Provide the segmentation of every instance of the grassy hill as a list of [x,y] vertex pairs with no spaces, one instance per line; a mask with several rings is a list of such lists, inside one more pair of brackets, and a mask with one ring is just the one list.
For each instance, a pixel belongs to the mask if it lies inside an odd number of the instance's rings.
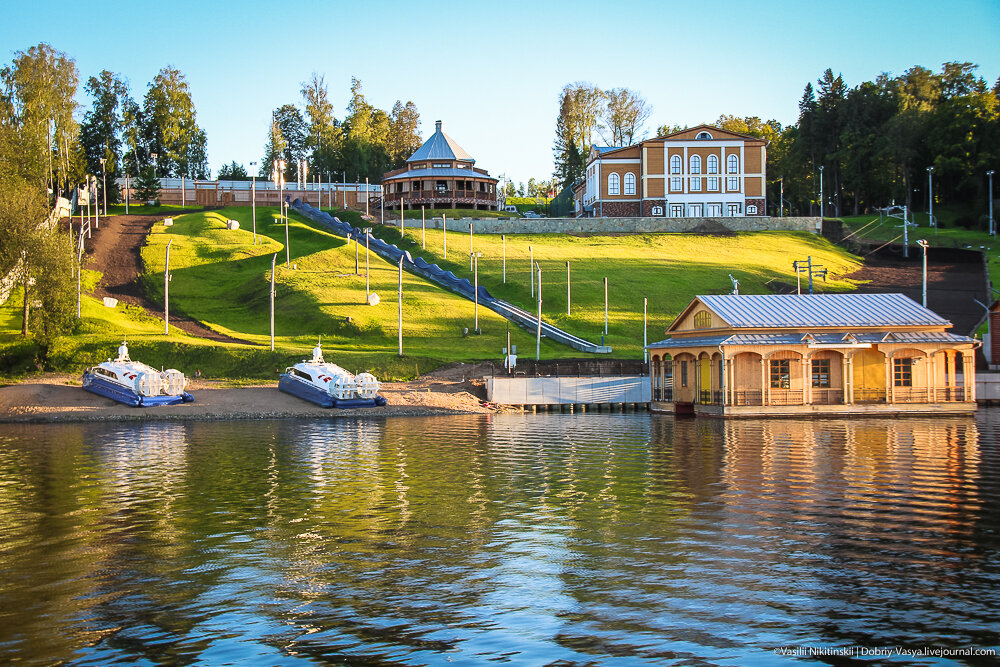
[[[290,265],[285,267],[285,231],[274,208],[257,208],[258,243],[254,246],[248,207],[175,215],[173,227],[155,226],[142,253],[146,271],[144,280],[150,300],[162,301],[165,246],[171,240],[170,312],[187,315],[247,344],[207,342],[171,328],[171,336],[163,336],[162,321],[134,308],[106,309],[95,299],[85,297],[83,317],[76,333],[57,344],[51,363],[73,371],[109,355],[126,334],[135,358],[188,371],[198,367],[206,376],[273,377],[273,371],[305,356],[322,334],[327,357],[352,370],[371,369],[385,377],[408,377],[451,361],[500,360],[507,322],[482,306],[479,311],[481,335],[462,335],[474,326],[474,305],[412,274],[403,273],[404,359],[397,357],[397,267],[371,254],[370,285],[383,301],[375,306],[365,305],[364,246],[358,251],[360,276],[355,274],[355,245],[293,214],[289,229]],[[850,290],[853,284],[841,277],[859,267],[857,259],[813,234],[780,232],[718,236],[648,234],[615,236],[509,235],[506,242],[507,280],[503,281],[501,236],[476,234],[471,241],[480,258],[479,279],[493,294],[534,311],[529,278],[529,246],[542,269],[543,318],[573,333],[599,343],[604,332],[604,276],[609,278],[608,343],[619,358],[641,358],[643,297],[648,297],[649,341],[659,340],[668,324],[695,294],[730,292],[730,273],[740,281],[742,293],[768,293],[776,282],[795,284],[792,262],[810,257],[830,270],[830,282],[818,284],[823,290]],[[419,226],[400,239],[398,227],[376,227],[376,234],[469,279],[470,234],[449,230],[447,259],[442,230],[426,231],[426,249],[422,249]],[[0,345],[16,345],[20,323],[16,293],[0,310]],[[278,254],[276,273],[276,351],[269,351],[268,297],[271,256]],[[522,355],[534,356],[534,334],[512,327],[511,334]],[[542,358],[580,357],[581,352],[543,340]],[[571,261],[572,309],[568,315],[566,261]],[[339,213],[342,218],[360,225],[359,213]],[[240,220],[240,230],[225,230],[226,219]]]

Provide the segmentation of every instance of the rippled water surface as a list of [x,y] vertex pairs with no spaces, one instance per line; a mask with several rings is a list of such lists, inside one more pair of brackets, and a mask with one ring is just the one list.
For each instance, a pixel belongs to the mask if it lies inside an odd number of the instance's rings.
[[[999,410],[982,410],[976,418],[828,421],[714,421],[626,414],[469,416],[452,418],[115,425],[0,426],[0,662],[94,664],[484,664],[788,664],[777,647],[997,648],[1000,643]],[[995,658],[892,658],[915,664],[995,664]]]

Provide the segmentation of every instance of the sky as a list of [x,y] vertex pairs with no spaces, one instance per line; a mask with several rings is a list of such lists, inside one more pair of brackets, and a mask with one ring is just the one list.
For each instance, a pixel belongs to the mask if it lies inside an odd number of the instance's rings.
[[75,59],[80,73],[80,118],[91,103],[82,82],[105,69],[124,75],[140,103],[150,82],[165,65],[180,69],[189,83],[200,126],[206,131],[211,172],[234,160],[245,166],[262,158],[271,111],[287,102],[303,106],[300,89],[314,72],[324,75],[337,118],[345,117],[352,77],[360,78],[367,101],[388,112],[397,100],[416,103],[424,140],[433,133],[435,121],[488,172],[520,182],[551,178],[558,97],[564,85],[583,80],[605,89],[625,86],[641,94],[654,107],[647,128],[650,137],[657,126],[709,124],[723,114],[774,119],[785,125],[796,123],[802,90],[830,67],[852,87],[886,72],[896,76],[916,64],[939,72],[943,61],[973,62],[991,86],[1000,76],[1000,0],[894,0],[677,2],[673,0],[449,2],[383,0],[379,2],[216,0],[156,2],[30,2],[2,0],[4,20],[0,25],[0,63],[9,64],[16,53],[44,41]]

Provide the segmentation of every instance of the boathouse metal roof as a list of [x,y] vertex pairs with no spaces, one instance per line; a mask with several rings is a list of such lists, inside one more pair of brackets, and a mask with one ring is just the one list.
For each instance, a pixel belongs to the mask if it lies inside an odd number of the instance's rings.
[[881,332],[833,333],[731,334],[712,336],[683,337],[679,336],[649,344],[646,348],[714,347],[740,345],[756,346],[765,345],[797,345],[805,343],[821,347],[849,346],[855,344],[906,343],[918,344],[923,343],[966,343],[975,342],[974,338],[945,332],[901,332],[879,331]]
[[446,168],[431,168],[409,169],[408,171],[385,178],[384,181],[407,179],[446,178],[456,178],[464,180],[482,179],[496,181],[497,179],[485,174],[466,168],[461,168],[450,167]]
[[475,162],[473,158],[450,137],[442,131],[442,123],[439,119],[436,123],[436,131],[406,162],[411,162],[429,160],[457,160]]
[[800,295],[795,294],[759,295],[698,295],[698,299],[733,328],[796,328],[929,326],[946,327],[952,323],[900,293],[876,294],[845,293]]

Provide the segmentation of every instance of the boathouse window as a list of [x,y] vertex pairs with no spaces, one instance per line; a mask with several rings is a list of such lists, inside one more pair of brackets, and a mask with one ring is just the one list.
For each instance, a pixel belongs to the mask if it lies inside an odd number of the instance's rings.
[[780,389],[790,389],[790,372],[791,364],[789,359],[783,359],[779,360],[770,360],[770,387]]
[[707,311],[700,311],[694,315],[694,324],[695,328],[707,328],[711,327],[711,314]]
[[688,387],[688,361],[681,361],[680,363],[681,387]]
[[727,172],[731,174],[736,174],[739,170],[739,158],[734,154],[730,154],[727,158]]
[[719,161],[718,156],[714,155],[708,155],[707,162],[707,174],[715,174],[719,173]]
[[829,359],[814,359],[812,362],[812,387],[817,388],[830,388],[830,370],[831,364]]
[[680,155],[673,155],[670,159],[670,166],[671,164],[670,173],[673,174],[681,174],[682,168],[682,161]]
[[894,386],[899,387],[912,387],[912,374],[913,358],[897,358],[893,360],[893,370]]
[[636,195],[636,178],[634,173],[629,172],[625,174],[624,181],[624,195]]

